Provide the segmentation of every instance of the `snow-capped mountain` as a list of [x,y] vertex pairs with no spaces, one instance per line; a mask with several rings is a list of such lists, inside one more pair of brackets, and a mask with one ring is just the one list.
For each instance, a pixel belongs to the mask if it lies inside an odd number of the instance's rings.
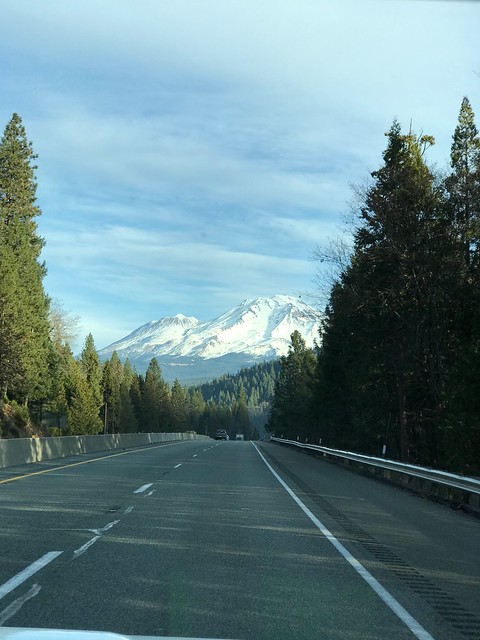
[[277,295],[270,298],[249,299],[210,322],[201,322],[195,318],[179,314],[173,317],[150,322],[140,327],[124,338],[99,351],[100,358],[109,358],[115,349],[122,360],[129,358],[139,371],[144,371],[152,357],[156,357],[167,380],[178,377],[183,383],[213,378],[227,372],[233,373],[241,368],[259,361],[274,359],[287,353],[292,332],[298,329],[308,346],[312,346],[318,337],[319,313],[301,300],[285,295]]

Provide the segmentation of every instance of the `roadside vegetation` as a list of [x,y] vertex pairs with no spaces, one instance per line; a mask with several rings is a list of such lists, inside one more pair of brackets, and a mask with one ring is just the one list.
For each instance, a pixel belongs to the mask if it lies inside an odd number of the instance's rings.
[[293,336],[289,355],[283,358],[268,427],[278,435],[376,455],[385,455],[401,460],[480,475],[480,142],[471,105],[465,97],[454,133],[448,175],[443,175],[425,162],[428,148],[435,142],[431,136],[402,133],[399,123],[394,122],[388,134],[381,167],[372,174],[370,183],[359,193],[351,254],[345,262],[344,253],[327,256],[335,264],[343,265],[331,289],[321,332],[321,344],[316,352],[307,349],[300,336]]

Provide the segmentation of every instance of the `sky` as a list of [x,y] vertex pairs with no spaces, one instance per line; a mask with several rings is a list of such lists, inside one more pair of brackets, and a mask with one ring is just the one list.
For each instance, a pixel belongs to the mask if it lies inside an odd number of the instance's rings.
[[428,153],[428,162],[447,171],[451,141],[462,98],[466,95],[480,114],[480,2],[421,0],[113,0],[0,0],[0,130],[16,111],[21,117],[38,158],[39,233],[47,240],[43,254],[48,270],[44,283],[47,293],[80,320],[79,345],[90,331],[100,349],[149,321],[180,313],[209,321],[245,299],[281,293],[315,301],[315,276],[322,265],[312,259],[313,251],[344,231],[352,200],[352,185],[364,183],[381,164],[386,132],[396,117],[404,128],[433,135],[437,143]]

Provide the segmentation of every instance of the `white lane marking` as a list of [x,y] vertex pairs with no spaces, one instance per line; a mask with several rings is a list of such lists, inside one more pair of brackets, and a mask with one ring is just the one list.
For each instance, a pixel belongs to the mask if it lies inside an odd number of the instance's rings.
[[393,612],[409,629],[418,640],[434,640],[433,636],[424,629],[408,612],[373,576],[343,545],[322,523],[308,508],[278,474],[267,461],[256,445],[252,442],[257,452],[271,472],[291,497],[327,539],[377,594]]
[[102,528],[98,530],[101,533],[103,533],[107,531],[120,522],[120,520],[116,520],[109,523]]
[[135,494],[143,493],[145,491],[152,486],[153,483],[151,483],[143,485],[133,492]]
[[1,599],[49,563],[63,553],[62,551],[53,551],[47,553],[20,572],[11,578],[0,587],[0,599]]
[[78,549],[74,551],[73,558],[74,559],[78,558],[79,557],[102,536],[96,535],[86,543]]
[[175,464],[174,468],[178,468],[183,465],[181,464],[183,463],[180,463],[176,465]]
[[155,493],[156,491],[155,489],[149,492],[149,493],[145,495],[145,497],[149,497]]
[[134,508],[133,506],[131,506],[127,507],[124,511],[124,514],[128,514],[132,512]]
[[207,448],[202,451],[204,452],[208,451],[208,448]]
[[34,584],[24,595],[20,597],[15,600],[2,611],[0,613],[0,627],[20,610],[23,605],[29,600],[34,597],[40,592],[41,588],[39,584]]
[[197,454],[195,454],[192,456],[193,458],[197,457]]
[[116,520],[109,523],[102,528],[98,529],[83,529],[83,531],[87,531],[93,533],[98,536],[107,531],[120,522],[120,520]]

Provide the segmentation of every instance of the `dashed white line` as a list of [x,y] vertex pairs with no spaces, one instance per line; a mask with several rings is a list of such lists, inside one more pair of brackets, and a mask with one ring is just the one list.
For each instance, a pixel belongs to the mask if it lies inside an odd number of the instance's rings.
[[96,535],[86,543],[78,549],[74,551],[73,558],[74,559],[78,558],[79,557],[102,536]]
[[108,530],[120,522],[120,520],[116,520],[109,523],[102,528],[98,529],[86,529],[83,531],[88,531],[95,534],[96,535],[100,535]]
[[142,493],[152,486],[153,483],[151,483],[143,485],[134,491],[133,493],[136,494]]
[[154,490],[151,490],[147,495],[146,493],[145,497],[149,497],[155,493],[156,492],[155,488]]
[[205,452],[209,449],[207,448],[202,451]]
[[15,600],[2,611],[0,613],[0,626],[1,626],[20,610],[23,605],[29,600],[34,597],[40,592],[41,588],[39,584],[34,584],[26,593]]
[[183,463],[180,463],[176,465],[175,464],[174,468],[178,468],[183,465],[181,464]]
[[49,563],[63,553],[62,551],[53,551],[47,553],[20,572],[11,578],[0,587],[0,599],[1,599]]
[[124,511],[123,513],[126,514],[128,514],[132,512],[134,508],[133,506],[128,506]]
[[197,454],[195,454],[192,456],[193,458],[197,457]]
[[408,628],[418,640],[434,640],[433,636],[424,629],[408,612],[373,576],[343,545],[323,524],[308,508],[278,474],[268,462],[256,445],[252,442],[253,445],[268,468],[282,486],[325,537],[337,550],[344,558],[367,583],[393,612]]

